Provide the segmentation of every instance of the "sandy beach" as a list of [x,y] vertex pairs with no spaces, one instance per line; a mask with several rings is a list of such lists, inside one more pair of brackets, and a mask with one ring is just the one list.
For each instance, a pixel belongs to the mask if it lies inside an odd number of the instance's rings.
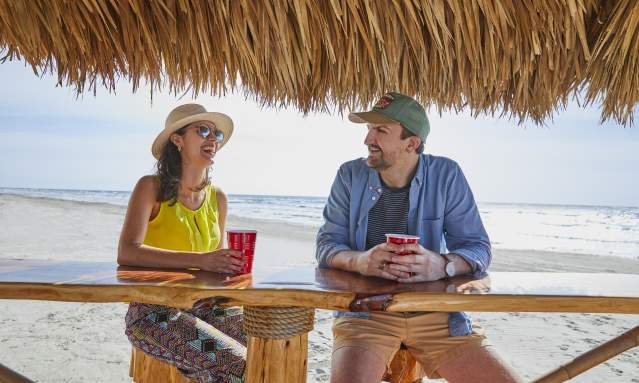
[[[89,304],[0,300],[0,362],[38,382],[131,382],[128,376],[130,346],[124,334],[124,320],[127,304]],[[86,203],[0,194],[0,258],[75,260],[115,260],[118,237],[125,211],[124,207],[106,204]],[[529,380],[618,334],[637,325],[637,316],[621,315],[509,313],[477,313],[472,316],[485,330],[492,342],[507,360]],[[314,230],[306,227],[237,218],[230,216],[228,227],[253,227],[259,231],[255,268],[275,269],[314,264]],[[600,272],[639,273],[639,260],[603,256],[515,250],[494,249],[491,271]],[[315,328],[309,336],[309,381],[326,382],[330,368],[331,332],[332,312],[317,310]],[[573,380],[577,382],[639,382],[639,350],[627,352]],[[260,254],[279,254],[276,261]]]

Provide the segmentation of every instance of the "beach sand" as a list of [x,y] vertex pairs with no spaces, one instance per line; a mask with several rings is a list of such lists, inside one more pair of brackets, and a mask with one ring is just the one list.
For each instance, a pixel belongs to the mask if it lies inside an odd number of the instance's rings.
[[[32,379],[42,382],[131,382],[128,376],[130,346],[123,332],[126,304],[90,304],[0,300],[0,362]],[[118,237],[126,208],[106,204],[84,203],[8,195],[0,195],[0,258],[72,260],[115,260]],[[637,316],[623,315],[510,313],[474,313],[473,317],[485,330],[491,341],[526,380],[530,380],[638,324]],[[231,217],[228,227],[251,227],[259,230],[255,267],[273,269],[314,265],[314,229]],[[602,272],[639,273],[639,260],[588,255],[494,249],[491,271]],[[332,339],[331,326],[331,311],[317,310],[315,328],[309,335],[309,381],[328,382]],[[639,350],[627,352],[576,378],[573,382],[639,382]],[[276,262],[261,254],[279,254]]]

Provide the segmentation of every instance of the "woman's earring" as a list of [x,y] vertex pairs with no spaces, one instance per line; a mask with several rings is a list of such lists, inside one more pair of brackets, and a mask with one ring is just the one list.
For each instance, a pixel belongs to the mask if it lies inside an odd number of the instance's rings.
[[181,152],[182,149],[181,146],[176,147],[178,148],[178,152]]

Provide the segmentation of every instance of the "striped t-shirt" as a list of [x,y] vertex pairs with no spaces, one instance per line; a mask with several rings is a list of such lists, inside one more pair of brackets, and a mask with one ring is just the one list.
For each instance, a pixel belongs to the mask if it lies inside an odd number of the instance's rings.
[[410,184],[403,188],[390,188],[382,182],[382,192],[378,201],[369,212],[367,233],[366,238],[366,250],[386,241],[385,234],[390,233],[403,234],[407,234],[407,223],[409,207],[409,198]]

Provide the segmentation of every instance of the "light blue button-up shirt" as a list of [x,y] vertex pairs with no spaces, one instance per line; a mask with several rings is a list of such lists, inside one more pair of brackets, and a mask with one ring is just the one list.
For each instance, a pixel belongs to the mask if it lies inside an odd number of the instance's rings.
[[[452,252],[462,257],[471,265],[473,273],[480,274],[485,272],[490,263],[491,257],[490,241],[482,223],[472,192],[458,164],[447,158],[430,155],[420,155],[417,169],[410,186],[408,219],[407,224],[408,234],[419,236],[421,245],[425,248],[438,253]],[[318,232],[316,256],[320,267],[329,267],[330,260],[340,251],[365,251],[369,211],[379,199],[382,190],[379,172],[367,166],[366,160],[362,158],[344,163],[338,171],[323,213],[324,223]],[[451,336],[463,336],[471,333],[471,321],[469,316],[464,313],[449,313],[449,331]],[[351,313],[361,317],[367,313]]]

